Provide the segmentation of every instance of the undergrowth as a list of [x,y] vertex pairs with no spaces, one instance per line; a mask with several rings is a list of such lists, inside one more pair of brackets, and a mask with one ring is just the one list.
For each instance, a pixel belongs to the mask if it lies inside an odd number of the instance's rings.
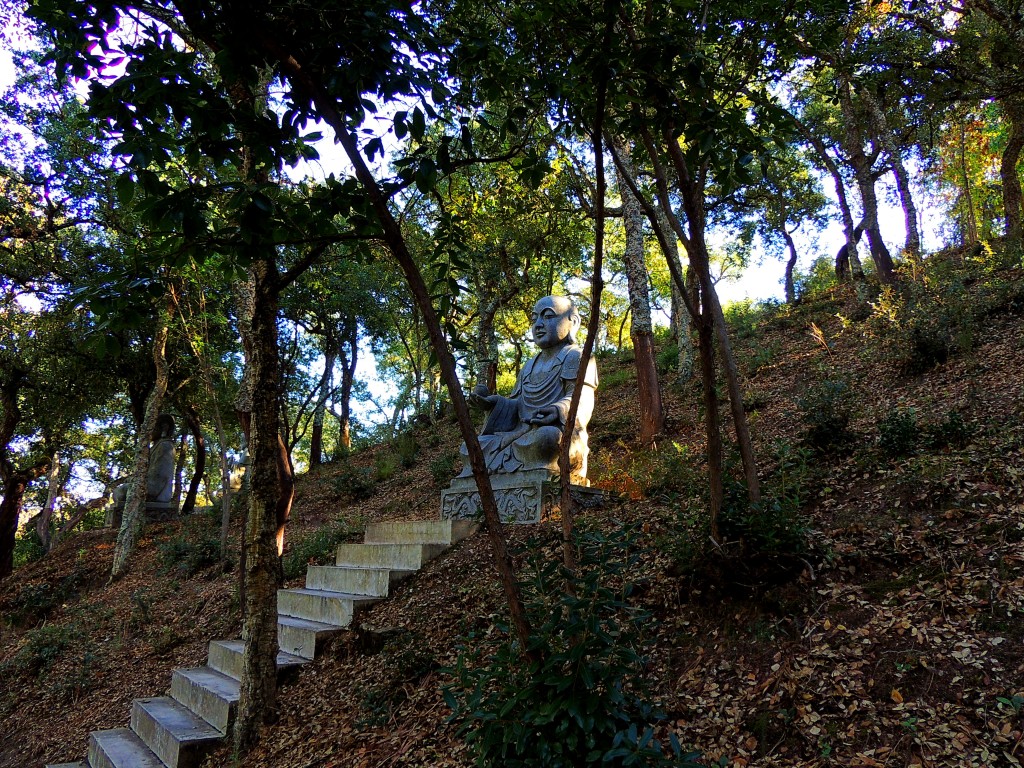
[[291,543],[282,560],[283,573],[286,579],[298,578],[304,574],[308,565],[318,565],[333,564],[338,544],[355,540],[362,531],[362,520],[350,521],[344,520],[312,530],[307,536]]
[[593,529],[577,530],[575,538],[579,559],[575,574],[564,570],[557,555],[532,542],[523,573],[524,600],[533,628],[529,650],[535,660],[528,661],[506,625],[500,628],[505,637],[496,647],[471,634],[455,668],[449,671],[456,681],[443,691],[452,718],[475,755],[477,765],[519,768],[603,765],[697,766],[698,753],[685,754],[673,734],[664,745],[654,735],[662,716],[648,695],[643,672],[652,616],[629,602],[633,587],[628,575],[638,562],[636,529],[623,527],[608,535]]

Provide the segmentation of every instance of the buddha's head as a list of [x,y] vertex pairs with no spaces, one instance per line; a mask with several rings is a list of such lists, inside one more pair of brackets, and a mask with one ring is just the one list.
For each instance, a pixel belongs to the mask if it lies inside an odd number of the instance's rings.
[[571,300],[563,296],[547,296],[537,302],[531,315],[531,325],[534,343],[542,349],[552,348],[573,342],[581,322],[579,314]]

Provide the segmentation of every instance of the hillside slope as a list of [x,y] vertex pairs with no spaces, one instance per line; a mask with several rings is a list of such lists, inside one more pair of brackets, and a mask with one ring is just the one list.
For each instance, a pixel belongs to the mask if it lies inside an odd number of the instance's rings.
[[[701,527],[702,426],[696,385],[665,382],[669,433],[657,451],[641,450],[631,442],[635,419],[629,357],[608,356],[599,361],[602,383],[592,427],[594,483],[624,493],[623,500],[587,517],[598,528],[638,523],[644,555],[632,574],[638,600],[660,620],[649,628],[655,640],[644,674],[667,715],[661,726],[717,764],[736,766],[1004,766],[1024,763],[1021,715],[1024,689],[1024,305],[1016,288],[986,305],[945,361],[920,372],[906,361],[906,337],[881,325],[879,310],[868,317],[842,297],[827,296],[791,311],[739,317],[735,333],[762,471],[772,497],[801,504],[801,519],[785,518],[786,503],[767,530],[745,530],[748,538],[762,537],[761,552],[743,560],[729,541],[723,554],[708,553]],[[201,518],[149,528],[127,579],[107,587],[112,534],[96,531],[71,538],[50,558],[23,568],[0,586],[0,607],[11,622],[0,627],[1,713],[8,737],[0,745],[0,767],[80,758],[89,730],[126,724],[131,698],[164,692],[172,666],[202,664],[208,640],[238,635],[235,580],[200,556],[212,525]],[[281,720],[264,731],[261,745],[241,763],[246,766],[463,766],[472,760],[450,725],[441,690],[464,642],[493,644],[503,605],[485,536],[477,536],[428,566],[357,620],[365,629],[347,634],[281,690]],[[300,480],[290,545],[315,556],[314,536],[330,525],[332,540],[356,536],[366,520],[436,517],[440,475],[459,440],[451,422],[415,432],[419,450],[410,469],[387,458],[397,446],[380,446]],[[513,532],[513,540],[534,550],[553,545],[555,530],[546,524]],[[227,750],[210,757],[210,767],[231,764]],[[1005,285],[1021,286],[1020,272],[1004,275]],[[802,547],[784,537],[795,531]]]

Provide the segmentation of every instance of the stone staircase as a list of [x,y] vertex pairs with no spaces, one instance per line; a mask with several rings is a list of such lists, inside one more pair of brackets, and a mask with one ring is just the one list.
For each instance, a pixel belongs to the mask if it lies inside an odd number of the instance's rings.
[[[314,658],[320,642],[350,626],[356,609],[388,597],[390,587],[474,532],[477,524],[464,520],[373,523],[367,527],[363,544],[343,544],[338,547],[335,566],[309,566],[305,588],[278,590],[278,637],[280,648],[277,662],[278,674],[297,669]],[[243,646],[242,640],[211,641],[206,667],[173,670],[169,697],[142,698],[134,700],[129,727],[91,732],[87,760],[46,766],[52,768],[189,768],[200,764],[205,754],[228,735],[239,696]]]

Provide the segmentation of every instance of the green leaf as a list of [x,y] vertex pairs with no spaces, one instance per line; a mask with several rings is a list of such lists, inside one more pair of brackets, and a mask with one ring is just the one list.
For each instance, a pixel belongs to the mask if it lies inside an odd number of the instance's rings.
[[115,182],[117,198],[121,205],[126,207],[130,205],[135,195],[136,184],[134,178],[127,172],[120,175]]
[[424,112],[417,106],[412,113],[412,119],[410,129],[412,136],[416,141],[422,141],[426,131],[426,125]]
[[415,179],[416,185],[420,192],[427,194],[436,186],[437,180],[437,168],[435,163],[430,157],[425,157],[421,161],[417,170]]

